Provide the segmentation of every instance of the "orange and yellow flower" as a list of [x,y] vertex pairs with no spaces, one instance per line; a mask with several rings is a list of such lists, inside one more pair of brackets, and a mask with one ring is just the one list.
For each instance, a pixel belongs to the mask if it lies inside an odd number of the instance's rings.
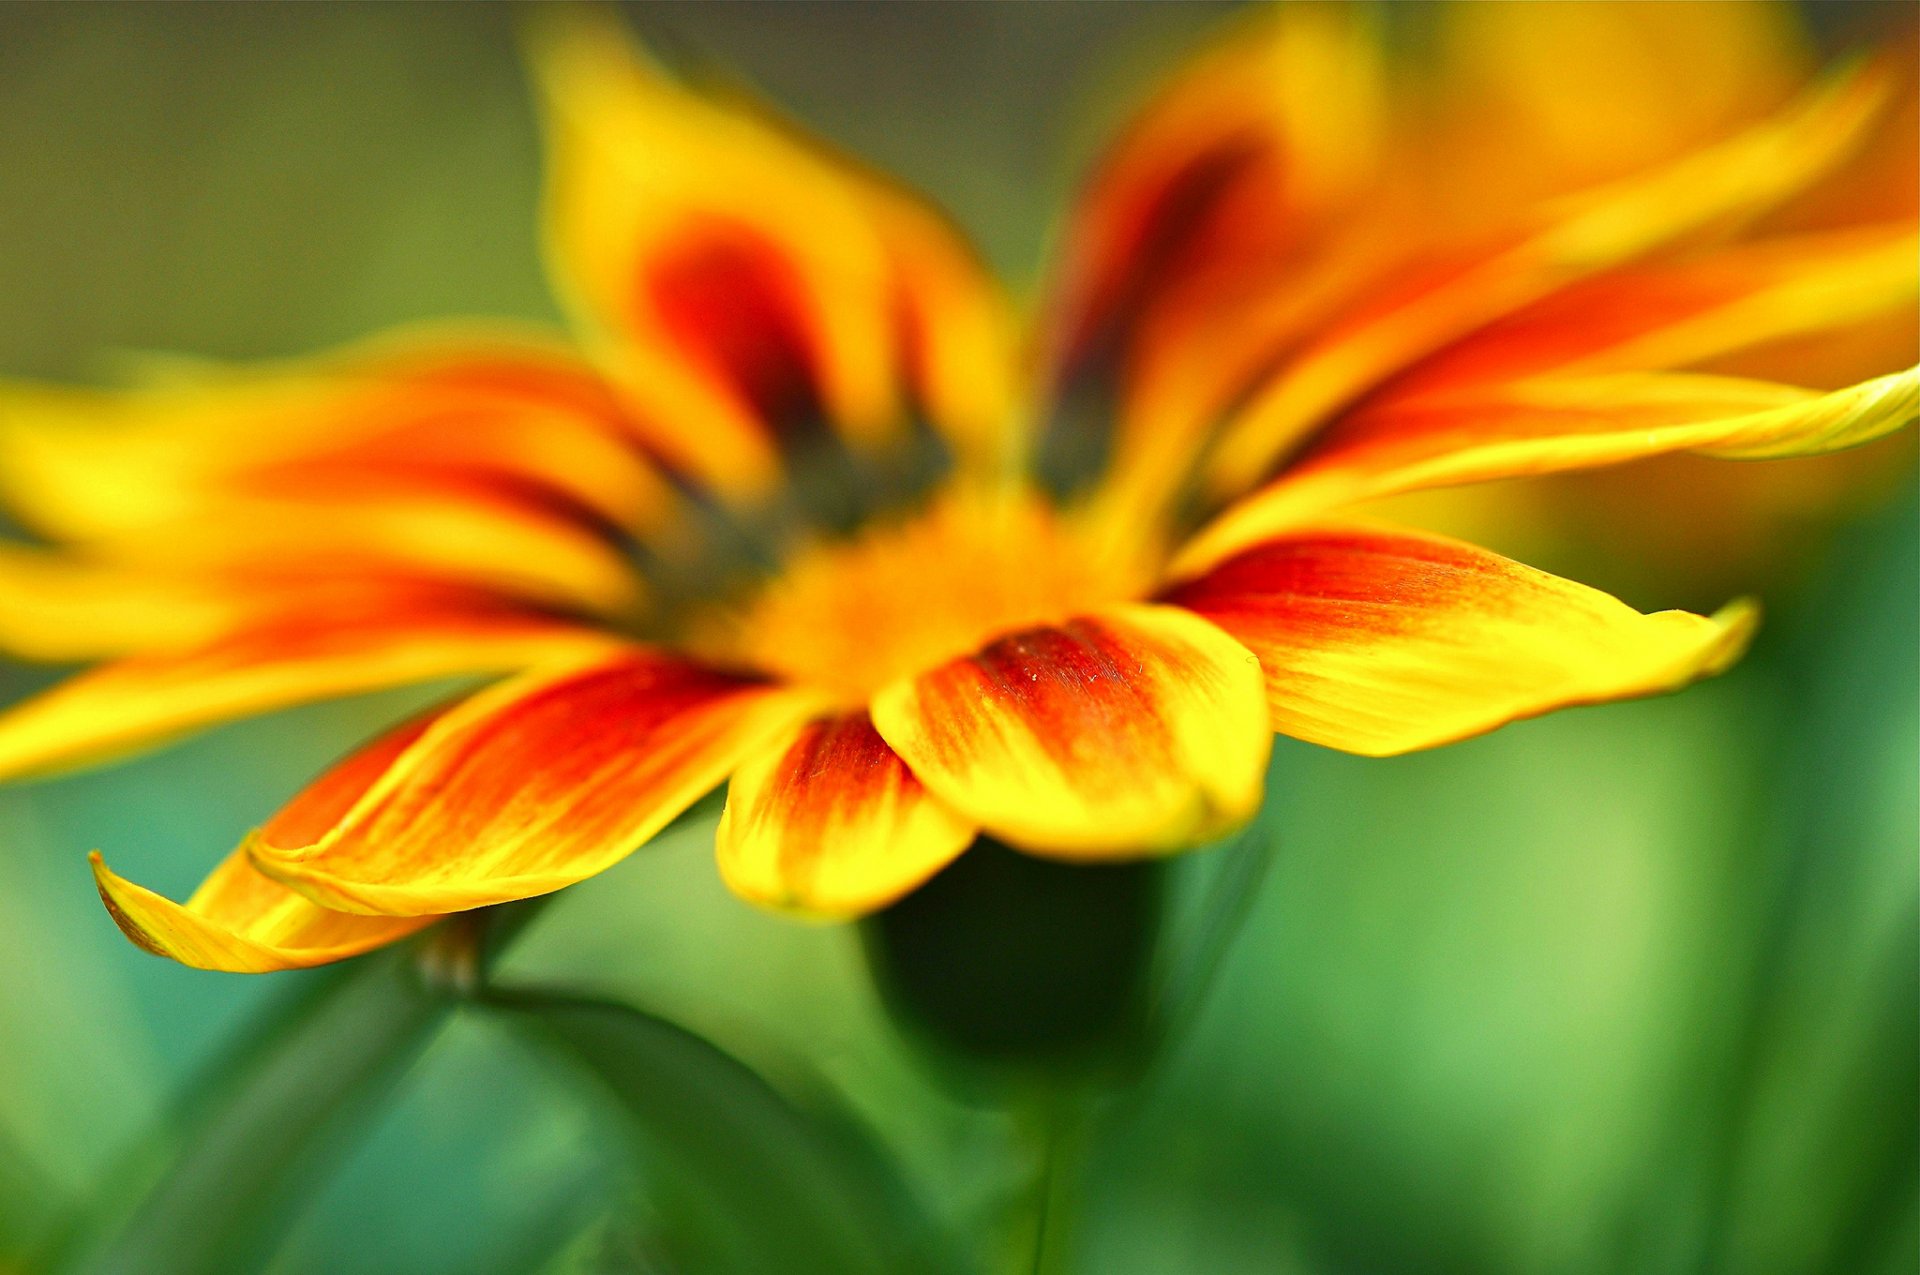
[[602,15],[547,15],[532,43],[549,151],[548,250],[572,338],[479,326],[407,333],[321,359],[105,393],[13,386],[0,399],[0,472],[14,514],[54,547],[11,546],[0,559],[0,639],[27,656],[104,661],[0,718],[0,772],[39,773],[312,698],[469,674],[499,679],[370,743],[314,782],[178,905],[95,864],[102,898],[135,943],[194,966],[253,971],[312,965],[370,950],[453,912],[554,891],[610,867],[722,783],[719,870],[744,898],[817,915],[858,916],[910,892],[982,836],[1065,861],[1158,855],[1222,836],[1257,811],[1273,731],[1368,756],[1433,747],[1553,709],[1669,690],[1727,667],[1752,631],[1753,608],[1652,614],[1466,543],[1373,520],[1355,507],[1408,492],[1686,453],[1757,459],[1834,451],[1889,433],[1920,412],[1920,373],[1908,368],[1814,389],[1755,377],[1768,349],[1818,339],[1878,350],[1912,326],[1919,283],[1913,181],[1879,180],[1915,94],[1910,66],[1870,58],[1809,77],[1772,9],[1683,5],[1459,6],[1417,66],[1379,37],[1376,11],[1294,5],[1247,20],[1171,80],[1101,158],[1069,223],[1049,299],[1025,325],[950,225],[920,201],[750,104],[696,94],[657,67]]

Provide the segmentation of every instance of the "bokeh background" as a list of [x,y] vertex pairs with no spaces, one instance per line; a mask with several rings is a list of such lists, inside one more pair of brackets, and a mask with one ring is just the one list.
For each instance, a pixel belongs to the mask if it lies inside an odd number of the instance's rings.
[[[1920,1269],[1916,1095],[1920,1093],[1920,807],[1920,536],[1910,451],[1893,450],[1872,499],[1802,521],[1791,563],[1758,553],[1690,581],[1683,558],[1653,571],[1603,534],[1540,545],[1541,564],[1614,586],[1644,610],[1764,592],[1770,615],[1751,657],[1730,675],[1678,697],[1565,713],[1422,757],[1373,762],[1280,741],[1262,830],[1276,852],[1190,1035],[1093,1133],[1069,1269],[1092,1272],[1874,1274]],[[93,381],[142,352],[241,358],[301,353],[405,320],[469,313],[551,318],[533,238],[539,159],[508,6],[256,5],[0,5],[0,375]],[[84,852],[101,847],[128,876],[181,897],[219,855],[337,753],[435,690],[279,712],[110,769],[0,791],[0,1270],[21,1264],[70,1212],[99,1197],[205,1073],[320,974],[252,978],[196,973],[141,954],[119,937],[92,893]],[[1075,173],[1138,91],[1222,16],[1207,5],[740,4],[636,10],[647,34],[677,56],[731,69],[833,139],[933,193],[1012,280],[1032,281]],[[945,1224],[977,1241],[1017,1208],[1032,1168],[1002,1116],[950,1096],[903,1049],[865,977],[855,932],[768,918],[723,893],[698,820],[551,905],[506,962],[505,974],[625,1000],[695,1029],[783,1082],[831,1087],[856,1109]],[[485,1014],[458,1014],[286,1213],[275,1273],[648,1270],[659,1205],[597,1099]],[[1817,17],[1827,36],[1879,20],[1874,6],[1828,6]],[[0,699],[46,684],[54,671],[0,665]],[[1222,870],[1218,855],[1181,864],[1183,892]]]

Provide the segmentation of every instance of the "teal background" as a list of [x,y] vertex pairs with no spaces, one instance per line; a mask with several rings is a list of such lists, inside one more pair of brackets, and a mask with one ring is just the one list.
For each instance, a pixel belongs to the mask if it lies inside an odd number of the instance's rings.
[[[1377,763],[1281,741],[1262,827],[1278,850],[1211,997],[1169,1061],[1096,1127],[1074,1228],[1075,1270],[1107,1272],[1737,1272],[1764,1275],[1915,1271],[1920,839],[1920,578],[1912,475],[1896,499],[1839,527],[1793,580],[1754,579],[1770,610],[1752,656],[1730,675],[1677,697],[1565,713],[1428,755]],[[119,354],[165,350],[234,358],[300,353],[404,320],[468,313],[552,318],[534,251],[537,147],[505,6],[0,6],[0,374],[96,380]],[[213,1060],[314,977],[199,974],[144,956],[122,940],[94,899],[83,855],[98,846],[130,877],[177,896],[324,762],[433,691],[359,698],[234,724],[129,764],[0,792],[0,1271],[86,1199]],[[1144,79],[1197,39],[1219,12],[1203,6],[728,5],[644,10],[637,20],[666,47],[740,72],[833,139],[932,192],[1016,282],[1032,280],[1074,172]],[[710,866],[710,827],[696,822],[555,902],[509,959],[504,973],[617,997],[695,1028],[790,1088],[833,1087],[875,1128],[936,1212],[985,1246],[1027,1189],[1031,1154],[1002,1115],[955,1100],[903,1049],[866,981],[854,932],[762,916],[724,894]],[[645,1270],[663,1206],[594,1100],[484,1013],[462,1012],[289,1219],[274,1272]],[[45,684],[47,670],[4,667],[0,694]],[[1219,870],[1218,852],[1180,865],[1182,892]]]

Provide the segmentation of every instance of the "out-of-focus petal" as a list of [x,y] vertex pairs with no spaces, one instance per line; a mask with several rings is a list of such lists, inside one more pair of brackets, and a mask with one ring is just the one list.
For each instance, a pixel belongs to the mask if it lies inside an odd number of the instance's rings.
[[1497,321],[1422,361],[1379,393],[1382,399],[1423,394],[1477,382],[1520,379],[1551,371],[1641,371],[1694,365],[1792,337],[1829,333],[1884,316],[1911,318],[1920,286],[1920,227],[1908,221],[1743,244],[1594,276]]
[[1423,488],[1590,468],[1685,450],[1729,458],[1774,458],[1834,452],[1888,434],[1920,416],[1920,370],[1911,369],[1831,393],[1750,380],[1683,373],[1628,373],[1548,377],[1409,398],[1357,413],[1331,430],[1274,484],[1230,507],[1181,549],[1177,569],[1188,573],[1266,537],[1345,505]]
[[1853,67],[1827,79],[1765,123],[1643,174],[1567,198],[1527,232],[1422,270],[1348,315],[1289,359],[1225,426],[1205,469],[1208,490],[1219,495],[1247,489],[1338,409],[1409,363],[1560,288],[1720,224],[1758,215],[1814,182],[1848,154],[1885,104],[1889,79],[1874,67]]
[[1377,26],[1360,7],[1283,5],[1256,14],[1182,68],[1101,157],[1068,222],[1052,326],[1054,375],[1069,388],[1083,375],[1116,379],[1112,455],[1101,498],[1115,520],[1130,524],[1177,489],[1213,423],[1271,361],[1395,259],[1402,234],[1384,234],[1392,188],[1382,183],[1389,117],[1386,71]]
[[864,710],[812,721],[744,765],[733,776],[716,840],[721,873],[734,892],[757,903],[826,916],[853,916],[875,910],[913,889],[961,853],[973,839],[976,828],[933,797],[874,729]]
[[315,359],[237,369],[198,369],[136,392],[99,392],[21,385],[0,387],[0,494],[20,520],[51,538],[81,545],[96,557],[159,569],[219,572],[249,566],[418,574],[496,585],[541,598],[610,610],[633,606],[638,585],[617,541],[646,534],[666,522],[674,497],[620,415],[617,399],[588,369],[541,342],[498,334],[415,333],[392,337]]
[[971,655],[884,688],[870,706],[876,729],[936,797],[996,835],[1037,854],[1087,859],[1127,857],[1176,849],[1218,836],[1252,815],[1259,803],[1270,738],[1263,707],[1259,666],[1246,650],[1210,624],[1164,606],[1128,605],[1002,638]]
[[218,499],[313,495],[380,482],[386,492],[464,493],[485,483],[549,503],[570,502],[609,522],[638,531],[666,514],[666,485],[637,445],[617,399],[590,368],[544,339],[492,329],[397,333],[313,358],[240,366],[196,366],[134,391],[94,391],[19,384],[0,386],[0,476],[9,506],[32,526],[61,539],[88,540],[173,523]]
[[603,648],[612,640],[600,632],[506,606],[488,597],[442,590],[347,592],[306,597],[298,611],[255,619],[199,646],[132,656],[84,672],[0,714],[0,776],[31,774],[119,755],[198,728],[293,704],[447,677],[510,671]]
[[19,658],[59,662],[91,660],[139,649],[186,646],[204,641],[233,626],[247,605],[232,589],[74,558],[67,554],[31,546],[0,542],[0,651]]
[[549,892],[603,871],[633,851],[806,713],[808,703],[791,691],[727,676],[657,653],[631,648],[616,655],[564,669],[534,671],[484,690],[438,720],[337,824],[313,841],[256,837],[249,846],[257,868],[326,906],[360,913],[405,916],[457,911]]
[[1436,156],[1434,211],[1471,219],[1487,210],[1624,176],[1723,137],[1778,107],[1808,75],[1812,61],[1793,4],[1675,1],[1655,4],[1450,5],[1433,9],[1435,46],[1432,98],[1438,119],[1429,142]]
[[914,396],[967,447],[1003,426],[1009,385],[1000,305],[956,235],[919,205],[754,109],[693,94],[651,64],[614,18],[575,10],[544,15],[534,28],[534,60],[548,137],[548,247],[557,287],[631,397],[661,452],[724,492],[751,492],[772,481],[781,438],[822,419],[851,441],[870,445],[899,435]]
[[1711,618],[1675,611],[1644,615],[1603,593],[1516,563],[1462,542],[1396,530],[1365,528],[1308,529],[1259,544],[1165,594],[1164,601],[1206,617],[1259,656],[1274,730],[1349,752],[1383,756],[1436,746],[1553,709],[1668,691],[1728,667],[1742,652],[1756,619],[1751,606],[1737,603]]
[[[97,852],[90,858],[102,901],[127,937],[145,950],[197,968],[251,973],[313,966],[344,959],[396,940],[431,924],[437,917],[365,917],[326,910],[255,871],[243,850],[235,850],[182,905],[111,873]],[[262,827],[261,835],[286,840],[311,840],[323,834],[424,731],[433,717],[428,715],[388,733],[344,759],[312,783]]]

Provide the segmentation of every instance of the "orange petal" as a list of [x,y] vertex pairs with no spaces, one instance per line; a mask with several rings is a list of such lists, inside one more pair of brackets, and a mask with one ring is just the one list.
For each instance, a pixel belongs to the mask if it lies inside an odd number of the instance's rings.
[[730,782],[727,805],[717,833],[718,860],[724,878],[736,894],[762,904],[826,916],[856,916],[879,908],[909,892],[961,853],[972,841],[976,828],[933,797],[875,730],[865,711],[810,722],[741,767]]
[[1035,853],[1085,859],[1129,856],[1176,849],[1218,836],[1252,815],[1259,805],[1270,740],[1262,706],[1259,667],[1248,652],[1212,625],[1169,607],[1127,605],[1001,638],[976,653],[891,685],[874,697],[871,712],[878,731],[934,795],[987,830]]
[[[197,968],[250,973],[314,966],[350,957],[404,937],[434,922],[438,917],[363,917],[326,910],[257,872],[241,849],[233,852],[182,905],[111,873],[96,851],[90,858],[101,899],[126,936],[143,949]],[[391,732],[344,759],[306,788],[264,826],[261,835],[291,840],[313,839],[333,825],[425,730],[433,718],[429,714]]]
[[1162,600],[1209,619],[1259,655],[1274,730],[1345,751],[1379,756],[1436,746],[1552,709],[1662,692],[1724,669],[1742,653],[1756,618],[1750,606],[1735,604],[1712,619],[1674,610],[1645,616],[1607,595],[1457,541],[1396,530],[1349,527],[1302,531],[1252,547],[1199,578],[1170,590]]
[[751,492],[772,480],[780,438],[823,418],[848,439],[869,444],[897,436],[906,423],[908,381],[917,370],[936,422],[974,439],[1004,428],[1008,371],[1000,304],[946,224],[757,110],[690,93],[649,62],[616,20],[595,12],[544,14],[535,31],[534,58],[548,140],[547,247],[559,290],[630,394],[661,452],[724,492]]
[[598,873],[633,851],[806,712],[807,705],[791,692],[723,675],[652,652],[631,649],[588,664],[526,674],[483,691],[440,719],[338,824],[311,842],[258,837],[249,845],[257,867],[325,906],[361,913],[408,916],[463,910],[549,892]]
[[1920,370],[1909,370],[1828,394],[1758,381],[1677,373],[1548,377],[1386,402],[1340,422],[1273,485],[1231,507],[1180,551],[1177,569],[1188,574],[1254,542],[1347,504],[1422,488],[1603,466],[1681,450],[1752,459],[1818,454],[1853,446],[1891,432],[1920,416]]
[[1206,468],[1209,489],[1218,495],[1248,488],[1336,410],[1410,362],[1580,278],[1620,265],[1717,223],[1758,214],[1812,184],[1857,146],[1886,100],[1887,76],[1856,68],[1824,82],[1777,116],[1737,136],[1623,181],[1569,198],[1542,225],[1487,249],[1434,264],[1348,316],[1287,362],[1226,425]]
[[293,704],[451,676],[507,671],[604,647],[611,641],[603,634],[511,608],[491,599],[443,591],[405,595],[392,592],[308,598],[295,613],[254,620],[198,647],[126,658],[79,674],[0,715],[0,775],[13,777],[110,757],[187,731]]

